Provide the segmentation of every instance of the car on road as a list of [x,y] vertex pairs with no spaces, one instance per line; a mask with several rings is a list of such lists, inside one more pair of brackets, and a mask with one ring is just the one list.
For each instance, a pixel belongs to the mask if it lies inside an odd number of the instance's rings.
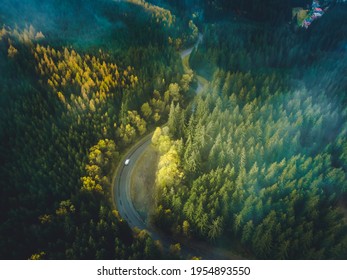
[[124,163],[125,166],[129,165],[130,159],[126,159]]

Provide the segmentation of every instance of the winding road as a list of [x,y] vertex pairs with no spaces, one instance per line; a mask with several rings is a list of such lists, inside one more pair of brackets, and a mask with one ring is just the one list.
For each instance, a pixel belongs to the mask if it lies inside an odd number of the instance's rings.
[[[154,240],[160,240],[163,247],[167,251],[170,245],[178,242],[177,240],[173,240],[153,229],[150,224],[147,224],[141,217],[135,208],[132,201],[130,192],[131,184],[131,177],[137,162],[151,143],[153,132],[140,140],[125,154],[121,160],[121,162],[116,171],[113,183],[113,200],[120,216],[123,219],[128,223],[131,228],[137,228],[141,230],[146,230]],[[208,246],[204,243],[195,242],[188,244],[184,241],[181,247],[181,253],[184,257],[199,256],[205,259],[225,259],[227,255],[225,252],[222,253]],[[198,40],[194,46],[188,49],[181,51],[180,54],[182,60],[191,54],[194,48],[196,48],[203,39],[203,35],[199,34]],[[195,91],[198,95],[203,89],[203,84],[198,80],[198,85]],[[129,164],[125,166],[124,161],[129,158]],[[231,258],[236,258],[228,256]]]
[[[131,182],[130,184],[131,175],[135,166],[136,166],[136,162],[142,155],[151,142],[151,138],[153,134],[152,132],[151,134],[146,136],[133,146],[128,152],[122,159],[121,163],[116,172],[113,188],[113,199],[115,203],[117,209],[121,217],[128,222],[129,226],[133,228],[144,229],[148,230],[148,231],[155,240],[159,238],[154,231],[149,230],[149,226],[145,222],[140,216],[136,210],[132,202],[130,192]],[[191,54],[194,48],[197,47],[202,40],[204,35],[199,34],[198,39],[195,45],[188,49],[181,51],[180,54],[182,60]],[[203,86],[199,81],[196,91],[198,93],[202,90]],[[130,160],[128,165],[124,164],[126,158]]]
[[[153,133],[146,136],[135,145],[131,149],[123,158],[121,163],[117,170],[114,183],[113,198],[116,204],[117,209],[122,219],[126,220],[131,228],[146,229],[148,228],[144,220],[140,216],[136,210],[131,199],[130,191],[131,183],[130,184],[131,175],[138,159],[140,158],[146,149],[150,144]],[[124,164],[126,158],[130,160],[128,165]],[[150,232],[153,238],[156,239],[154,233]]]

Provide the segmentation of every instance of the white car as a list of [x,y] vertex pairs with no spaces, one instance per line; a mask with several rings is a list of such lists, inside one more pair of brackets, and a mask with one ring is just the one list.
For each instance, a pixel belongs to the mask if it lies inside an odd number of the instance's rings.
[[129,164],[130,160],[131,159],[126,159],[124,163],[125,167],[126,166]]

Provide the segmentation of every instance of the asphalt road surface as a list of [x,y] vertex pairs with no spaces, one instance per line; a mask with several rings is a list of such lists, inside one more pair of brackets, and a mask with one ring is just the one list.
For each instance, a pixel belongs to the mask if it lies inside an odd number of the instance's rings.
[[[146,229],[152,238],[156,240],[161,238],[157,235],[155,231],[151,230],[150,227],[140,216],[133,204],[130,193],[131,183],[131,176],[137,161],[142,155],[147,148],[151,143],[152,134],[146,136],[134,146],[132,148],[123,159],[123,161],[117,171],[115,179],[114,192],[114,198],[119,215],[128,223],[131,228],[137,228],[141,230]],[[125,159],[129,159],[129,164],[125,166]]]

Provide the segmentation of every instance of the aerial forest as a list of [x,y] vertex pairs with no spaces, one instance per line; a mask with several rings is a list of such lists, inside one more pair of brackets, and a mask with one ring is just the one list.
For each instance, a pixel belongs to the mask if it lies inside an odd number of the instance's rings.
[[346,219],[341,208],[347,190],[346,169],[346,58],[341,44],[347,31],[346,26],[332,29],[333,24],[344,21],[342,10],[334,10],[317,24],[313,29],[294,33],[289,26],[272,27],[246,22],[229,21],[205,25],[203,43],[191,54],[190,63],[197,73],[210,81],[203,93],[197,95],[187,108],[177,102],[171,104],[167,128],[157,128],[152,140],[161,155],[156,176],[156,208],[153,218],[155,224],[174,235],[207,240],[214,244],[242,250],[247,257],[265,259],[345,259],[347,250]]
[[[180,22],[169,27],[163,23],[172,21],[167,14],[148,12],[141,6],[130,3],[115,5],[106,0],[97,5],[91,1],[83,4],[82,14],[77,12],[82,1],[65,2],[53,1],[51,9],[56,8],[54,15],[67,25],[66,29],[56,29],[49,25],[41,26],[25,25],[2,25],[0,33],[1,87],[1,205],[0,250],[2,258],[11,259],[43,258],[50,259],[128,259],[159,258],[161,254],[155,242],[144,232],[133,235],[127,224],[118,217],[110,202],[112,173],[123,150],[156,126],[166,121],[171,101],[180,99],[190,79],[182,79],[182,66],[173,41],[185,42],[182,37],[177,37]],[[88,19],[92,8],[96,9],[107,23],[100,28],[100,19],[95,15],[94,22]],[[99,26],[99,33],[88,34],[88,29]],[[72,19],[70,14],[81,14],[80,18]],[[40,6],[38,0],[35,6],[39,12]],[[187,38],[193,34],[183,32]],[[135,9],[143,16],[136,16]],[[60,16],[66,12],[66,19]]]
[[[321,1],[327,8],[325,14],[305,29],[298,25],[292,11],[295,5],[305,7],[313,1],[262,1],[190,0],[62,1],[2,1],[0,7],[0,259],[162,259],[207,258],[194,253],[192,248],[184,248],[186,242],[204,244],[209,248],[223,248],[247,259],[347,259],[347,23],[347,4],[342,1]],[[152,182],[154,202],[148,216],[148,230],[131,227],[114,203],[116,170],[127,167],[123,160],[132,148],[149,136],[151,149],[158,155]],[[170,246],[150,233],[152,229],[172,242]]]

